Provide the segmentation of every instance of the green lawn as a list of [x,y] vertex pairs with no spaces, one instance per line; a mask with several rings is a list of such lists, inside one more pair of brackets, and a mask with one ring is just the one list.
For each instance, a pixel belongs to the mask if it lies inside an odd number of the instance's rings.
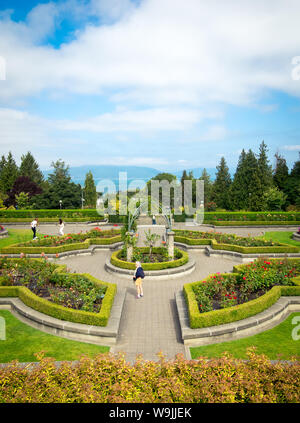
[[0,310],[0,316],[5,319],[5,324],[6,340],[0,340],[0,363],[9,362],[16,359],[20,362],[33,362],[38,360],[34,355],[34,353],[45,351],[45,356],[53,357],[58,361],[67,361],[77,360],[83,354],[93,357],[100,353],[104,353],[109,351],[109,347],[99,346],[97,345],[74,341],[48,334],[33,328],[21,322],[7,310]]
[[265,232],[265,234],[260,238],[263,238],[267,240],[273,240],[274,242],[278,242],[298,247],[299,253],[300,251],[300,243],[297,241],[292,239],[292,236],[293,232],[289,231],[279,231],[275,232],[271,231],[272,232]]
[[[7,246],[32,240],[33,236],[32,230],[30,228],[28,229],[9,229],[8,232],[9,237],[0,239],[0,249]],[[38,236],[40,235],[42,234],[38,234]]]
[[[293,340],[292,335],[292,330],[297,326],[292,324],[293,317],[298,316],[300,317],[300,313],[293,313],[277,326],[271,329],[256,335],[232,341],[209,345],[200,347],[190,348],[192,358],[194,359],[201,356],[210,358],[219,357],[226,351],[233,355],[236,358],[247,359],[246,352],[248,347],[254,346],[258,349],[255,351],[259,354],[265,354],[270,359],[275,360],[279,358],[283,360],[289,360],[297,355],[300,360],[300,340]],[[297,334],[300,335],[300,327]]]

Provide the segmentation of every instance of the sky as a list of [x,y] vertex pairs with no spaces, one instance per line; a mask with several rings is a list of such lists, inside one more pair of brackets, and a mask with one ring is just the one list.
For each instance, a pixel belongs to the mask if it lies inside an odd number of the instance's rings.
[[300,1],[294,0],[163,0],[0,0],[0,133],[1,155],[11,151],[19,164],[22,154],[31,151],[43,170],[49,168],[52,161],[61,159],[71,166],[108,164],[146,166],[166,171],[204,167],[215,168],[223,155],[230,169],[235,169],[241,149],[257,151],[262,140],[268,145],[270,164],[274,164],[276,151],[285,157],[290,168],[297,159],[300,148]]

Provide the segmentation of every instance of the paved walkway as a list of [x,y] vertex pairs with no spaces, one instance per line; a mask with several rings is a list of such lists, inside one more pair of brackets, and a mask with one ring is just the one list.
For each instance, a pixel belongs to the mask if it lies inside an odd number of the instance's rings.
[[[180,328],[174,296],[177,291],[182,289],[184,283],[197,281],[205,278],[208,274],[218,272],[230,272],[235,264],[240,263],[240,260],[233,258],[222,258],[218,256],[207,256],[202,252],[189,252],[190,256],[195,259],[196,265],[195,270],[190,274],[181,278],[158,280],[146,278],[144,282],[144,298],[136,299],[135,287],[131,281],[122,278],[116,279],[116,276],[105,271],[104,264],[106,259],[112,253],[108,251],[99,251],[92,255],[76,256],[61,259],[61,262],[66,264],[70,270],[82,273],[86,272],[104,281],[115,283],[119,286],[126,287],[127,290],[117,343],[110,351],[115,352],[124,352],[128,361],[133,363],[138,354],[142,354],[146,360],[158,360],[157,354],[161,351],[169,358],[173,358],[178,353],[185,353],[185,349],[181,339]],[[250,235],[255,236],[261,235],[266,231],[279,229],[271,228],[219,228],[215,231],[233,233],[244,236]],[[91,226],[83,224],[66,224],[65,233],[77,233],[81,231],[91,230]],[[57,234],[58,229],[54,224],[40,225],[40,232],[46,234]],[[176,224],[175,228],[194,230],[214,230],[207,227],[187,226],[183,224]],[[23,228],[28,226],[15,225],[15,228]],[[109,229],[106,225],[103,229]]]
[[215,257],[208,257],[202,252],[188,252],[196,261],[196,267],[194,271],[183,279],[179,278],[160,280],[145,278],[143,286],[144,290],[144,298],[136,299],[135,287],[131,281],[122,278],[116,279],[115,275],[110,274],[103,269],[106,258],[112,253],[102,251],[90,256],[69,257],[61,260],[70,270],[78,272],[86,272],[102,280],[115,283],[119,286],[127,287],[127,291],[117,343],[113,348],[111,352],[125,352],[127,361],[134,362],[137,354],[141,353],[146,360],[158,360],[157,354],[160,350],[169,358],[174,358],[177,353],[185,353],[185,349],[181,339],[180,328],[175,301],[175,292],[182,289],[184,283],[197,281],[214,272],[230,272],[234,264],[240,263],[240,261]]

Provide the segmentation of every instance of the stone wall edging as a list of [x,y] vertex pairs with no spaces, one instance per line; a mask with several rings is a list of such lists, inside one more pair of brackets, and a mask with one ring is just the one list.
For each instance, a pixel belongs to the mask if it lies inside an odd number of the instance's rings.
[[89,325],[61,320],[37,311],[23,303],[19,298],[13,297],[0,297],[0,309],[7,309],[11,311],[13,315],[23,322],[37,329],[50,334],[82,342],[86,342],[101,345],[110,345],[115,344],[117,339],[126,292],[126,288],[118,288],[111,311],[107,326],[101,326]]
[[241,320],[226,324],[196,329],[191,329],[189,325],[189,318],[184,296],[183,291],[178,291],[175,295],[175,300],[178,312],[182,339],[185,345],[190,346],[200,346],[234,340],[250,336],[272,328],[277,325],[287,317],[291,312],[300,311],[300,297],[296,296],[292,296],[288,297],[284,296],[280,297],[277,302],[267,309],[253,316]]
[[[145,277],[149,277],[157,279],[180,277],[188,274],[193,272],[195,268],[195,260],[189,257],[189,262],[182,266],[166,269],[150,271],[144,271]],[[109,273],[116,274],[120,277],[128,279],[132,279],[135,270],[120,268],[111,264],[110,259],[111,258],[107,258],[105,264],[105,268]]]

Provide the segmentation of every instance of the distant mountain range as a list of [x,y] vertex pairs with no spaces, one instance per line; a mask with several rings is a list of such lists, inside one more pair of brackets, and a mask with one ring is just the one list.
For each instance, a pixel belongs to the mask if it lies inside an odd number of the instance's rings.
[[[148,167],[138,166],[128,166],[106,165],[83,165],[85,166],[71,167],[68,169],[73,182],[78,183],[84,186],[85,176],[91,170],[96,186],[99,181],[106,179],[112,180],[118,187],[119,172],[127,172],[127,179],[129,183],[137,179],[147,181],[163,171]],[[188,174],[192,170],[194,177],[199,178],[204,168],[196,168],[194,169],[186,169]],[[173,171],[164,170],[164,172],[170,173],[174,175],[179,179],[181,178],[183,170]],[[216,169],[214,168],[205,168],[213,181],[215,179]],[[42,171],[46,180],[48,175],[54,171],[52,169]]]

